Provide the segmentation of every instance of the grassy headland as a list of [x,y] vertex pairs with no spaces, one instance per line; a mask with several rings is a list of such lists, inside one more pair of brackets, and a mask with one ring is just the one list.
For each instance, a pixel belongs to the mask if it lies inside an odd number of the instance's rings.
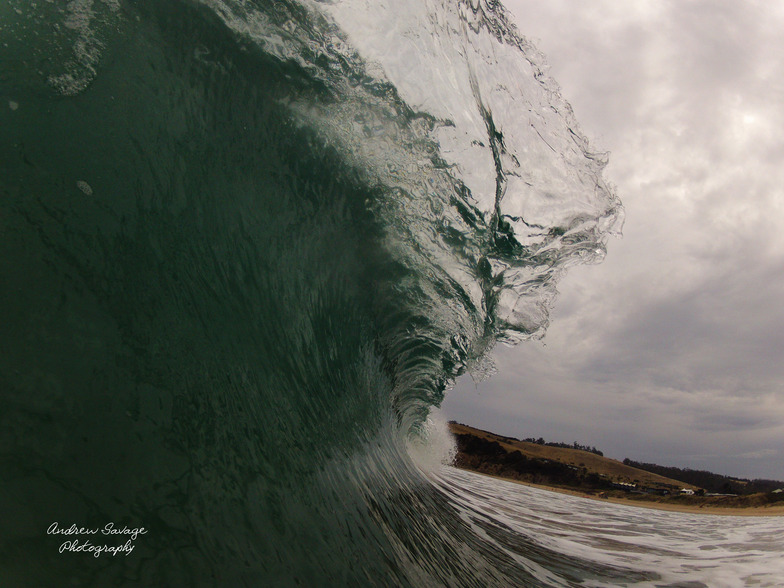
[[588,497],[669,510],[723,514],[784,515],[784,493],[767,492],[735,496],[725,495],[705,495],[704,491],[696,486],[640,469],[586,450],[552,446],[506,437],[457,423],[450,423],[450,429],[457,439],[458,452],[455,461],[456,467],[520,482]]

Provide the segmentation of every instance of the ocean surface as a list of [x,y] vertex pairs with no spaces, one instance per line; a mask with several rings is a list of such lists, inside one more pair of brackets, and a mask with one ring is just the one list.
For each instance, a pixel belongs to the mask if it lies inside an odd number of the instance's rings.
[[520,585],[610,587],[614,586],[735,588],[746,586],[781,586],[784,570],[782,551],[784,527],[780,516],[750,517],[679,513],[615,504],[542,490],[445,466],[435,473],[436,483],[479,535],[498,545],[499,553],[517,567],[529,570],[532,578]]
[[607,157],[592,150],[535,48],[517,32],[500,3],[482,0],[317,1],[313,0],[3,0],[0,11],[0,586],[669,586],[770,585],[781,566],[770,550],[782,541],[772,522],[691,517],[581,502],[440,468],[451,443],[432,413],[455,378],[467,372],[480,379],[494,370],[487,355],[498,342],[517,343],[543,334],[558,277],[572,264],[601,261],[607,237],[619,231],[623,208],[601,176]]

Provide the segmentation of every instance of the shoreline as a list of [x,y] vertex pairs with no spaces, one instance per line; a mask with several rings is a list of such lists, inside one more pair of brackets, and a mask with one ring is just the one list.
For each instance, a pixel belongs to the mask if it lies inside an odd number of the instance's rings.
[[569,495],[581,498],[635,507],[688,514],[697,514],[727,516],[784,516],[784,505],[737,507],[726,507],[707,505],[685,505],[662,502],[632,499],[612,496],[604,498],[575,489],[564,488],[533,483],[482,472],[476,470],[454,466],[449,466],[465,471],[513,483],[519,484],[546,491]]

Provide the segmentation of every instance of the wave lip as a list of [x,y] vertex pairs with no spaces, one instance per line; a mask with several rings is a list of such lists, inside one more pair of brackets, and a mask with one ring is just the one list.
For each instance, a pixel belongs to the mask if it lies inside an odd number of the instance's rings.
[[[593,152],[555,82],[546,75],[544,57],[516,30],[502,4],[483,0],[370,2],[361,1],[276,3],[274,9],[237,0],[202,0],[238,37],[282,64],[295,65],[315,91],[286,97],[282,101],[302,127],[315,130],[325,144],[336,147],[346,163],[374,193],[367,206],[386,228],[382,245],[413,279],[392,284],[397,300],[379,315],[419,317],[404,321],[379,318],[385,348],[399,367],[396,404],[403,413],[413,410],[405,429],[426,418],[429,406],[439,403],[445,382],[465,370],[488,371],[485,354],[498,340],[509,343],[544,335],[559,276],[569,265],[601,261],[608,237],[620,230],[623,214],[620,201],[602,177],[607,155]],[[435,372],[422,358],[435,362]],[[412,331],[411,321],[422,324]]]
[[[544,57],[518,33],[501,3],[475,0],[450,2],[402,0],[393,5],[347,0],[341,2],[304,4],[324,26],[300,45],[309,47],[310,62],[293,45],[282,56],[297,59],[329,81],[338,94],[333,102],[316,110],[311,103],[301,109],[302,115],[359,161],[363,170],[389,189],[391,198],[404,201],[393,211],[398,227],[414,227],[403,239],[413,240],[462,291],[451,298],[465,297],[483,336],[510,342],[543,334],[558,275],[570,264],[601,261],[608,236],[621,230],[622,208],[617,197],[601,176],[607,154],[593,152],[555,82],[546,75]],[[328,65],[319,69],[317,62],[325,58]],[[269,30],[255,33],[269,39]],[[477,335],[463,333],[472,341]]]

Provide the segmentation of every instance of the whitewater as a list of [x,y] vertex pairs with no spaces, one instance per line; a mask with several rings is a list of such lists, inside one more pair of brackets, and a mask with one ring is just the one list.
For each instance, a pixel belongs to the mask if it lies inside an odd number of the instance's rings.
[[[0,586],[773,586],[782,569],[774,554],[783,537],[773,521],[700,518],[582,502],[442,467],[451,442],[430,417],[453,381],[464,373],[483,378],[494,371],[488,355],[497,343],[515,344],[544,335],[558,279],[573,264],[600,262],[624,218],[620,200],[601,175],[608,158],[592,149],[539,53],[515,28],[501,3],[487,0],[412,1],[220,0],[8,0],[0,5],[0,540]],[[101,534],[106,529],[132,529],[134,538]]]
[[784,575],[784,561],[781,557],[784,532],[779,516],[756,517],[689,514],[614,504],[552,492],[445,466],[435,476],[436,482],[473,524],[477,532],[492,538],[507,557],[522,567],[528,567],[536,580],[530,585],[607,587],[616,586],[661,587],[670,586],[733,588],[744,586],[779,586]]

